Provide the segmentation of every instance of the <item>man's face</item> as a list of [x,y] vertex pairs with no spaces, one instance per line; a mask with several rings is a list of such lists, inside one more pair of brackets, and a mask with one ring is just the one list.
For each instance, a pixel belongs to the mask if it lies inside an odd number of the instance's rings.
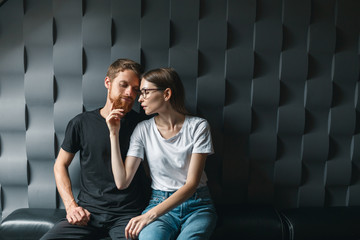
[[118,73],[117,77],[110,82],[109,91],[109,98],[113,105],[114,109],[120,108],[124,109],[125,113],[129,112],[131,109],[139,91],[140,80],[135,73],[131,70],[125,70]]

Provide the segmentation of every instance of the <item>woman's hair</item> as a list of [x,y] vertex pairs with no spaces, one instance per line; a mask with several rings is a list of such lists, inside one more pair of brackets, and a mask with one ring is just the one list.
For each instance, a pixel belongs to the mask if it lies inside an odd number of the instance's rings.
[[110,78],[111,82],[112,81],[117,77],[118,73],[127,70],[131,70],[137,75],[139,79],[141,79],[141,75],[143,72],[141,65],[136,62],[129,59],[118,59],[115,61],[109,66],[106,76]]
[[153,83],[157,88],[166,90],[164,89],[170,88],[172,92],[172,95],[170,99],[170,103],[173,108],[178,112],[184,114],[189,114],[185,107],[185,93],[184,88],[179,76],[176,71],[172,68],[157,68],[159,69],[154,69],[147,72],[143,74],[142,78],[149,82]]

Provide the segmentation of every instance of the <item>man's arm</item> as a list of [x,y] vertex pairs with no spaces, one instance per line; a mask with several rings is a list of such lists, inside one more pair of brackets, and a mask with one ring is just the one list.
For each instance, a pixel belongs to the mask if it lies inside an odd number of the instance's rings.
[[67,214],[66,218],[70,224],[81,225],[86,225],[90,218],[90,214],[87,210],[82,208],[78,206],[76,202],[72,192],[71,181],[69,175],[68,168],[74,158],[74,154],[67,152],[61,148],[56,161],[54,165],[54,171],[55,179],[58,191],[63,201]]

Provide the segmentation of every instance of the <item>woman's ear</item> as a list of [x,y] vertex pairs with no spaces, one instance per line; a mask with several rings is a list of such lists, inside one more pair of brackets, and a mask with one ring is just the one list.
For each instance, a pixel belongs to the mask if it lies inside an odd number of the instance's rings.
[[164,97],[165,101],[169,101],[172,95],[172,90],[169,88],[168,88],[164,90]]

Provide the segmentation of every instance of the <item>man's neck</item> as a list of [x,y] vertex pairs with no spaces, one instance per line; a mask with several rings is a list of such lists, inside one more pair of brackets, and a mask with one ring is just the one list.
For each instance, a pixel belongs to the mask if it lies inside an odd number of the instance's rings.
[[[111,111],[111,104],[107,104],[102,108],[100,110],[100,114],[105,120],[110,113]],[[128,112],[126,112],[123,118],[125,118],[125,117]],[[130,110],[129,113],[131,110],[130,108]]]
[[107,119],[106,118],[109,114],[111,111],[111,105],[109,104],[105,104],[105,105],[104,107],[100,109],[100,114],[103,118]]

